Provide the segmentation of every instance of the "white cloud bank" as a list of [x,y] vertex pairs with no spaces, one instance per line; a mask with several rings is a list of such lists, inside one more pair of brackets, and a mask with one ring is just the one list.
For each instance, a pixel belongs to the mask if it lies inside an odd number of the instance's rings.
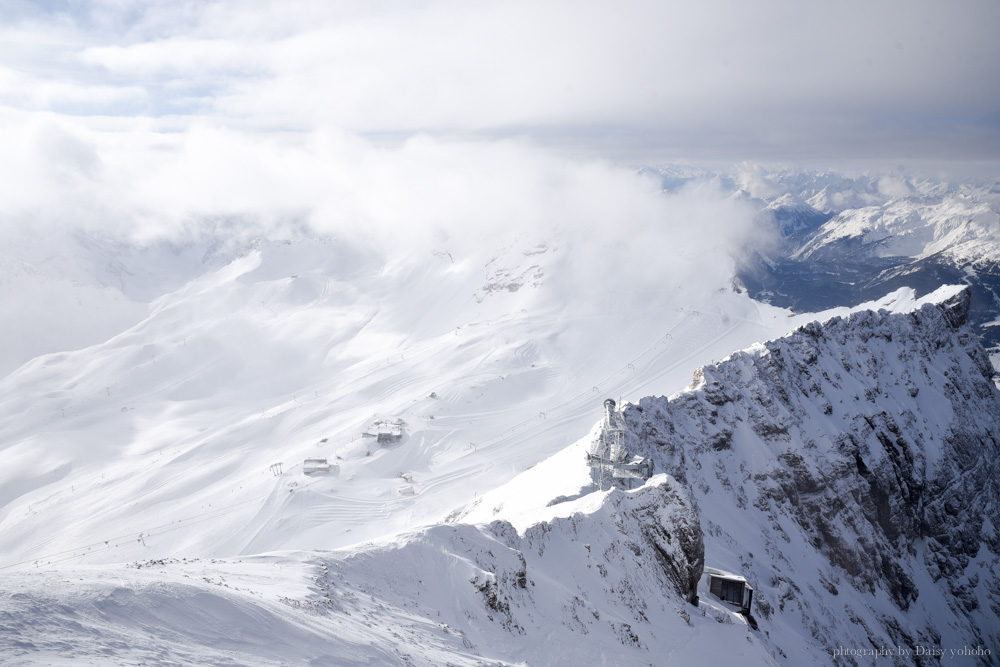
[[7,239],[82,230],[139,245],[217,236],[284,236],[300,232],[342,235],[418,250],[442,244],[471,247],[505,235],[543,237],[570,228],[592,238],[607,233],[628,241],[634,272],[708,254],[704,266],[721,267],[727,254],[747,242],[750,213],[718,193],[661,194],[657,182],[599,159],[571,159],[552,145],[627,158],[778,157],[978,158],[1000,156],[1000,89],[993,84],[1000,47],[992,32],[1000,7],[994,0],[844,2],[821,5],[780,0],[766,5],[725,0],[701,3],[659,2],[370,2],[111,0],[32,2],[10,0],[0,11],[0,140],[5,148],[0,164],[0,230]]
[[[361,137],[331,128],[305,133],[261,133],[197,124],[182,132],[164,133],[148,129],[98,130],[62,117],[31,117],[19,123],[10,120],[0,131],[7,153],[0,165],[0,180],[8,195],[0,199],[0,298],[0,313],[13,323],[4,334],[10,354],[0,356],[0,373],[35,354],[96,342],[142,317],[133,300],[148,301],[215,267],[255,238],[288,239],[330,237],[375,275],[381,270],[425,270],[450,256],[472,292],[484,283],[494,258],[523,270],[532,262],[521,253],[545,242],[553,252],[546,256],[544,296],[558,313],[570,295],[575,305],[610,299],[629,312],[701,302],[705,293],[728,285],[734,259],[754,239],[751,206],[705,184],[665,194],[658,179],[605,161],[570,159],[519,140],[444,141],[420,134],[393,148],[375,146]],[[418,296],[432,305],[439,296],[432,291]]]
[[692,3],[639,0],[620,2],[458,2],[451,0],[394,3],[273,1],[163,2],[94,0],[80,3],[12,3],[5,11],[4,39],[18,47],[4,57],[8,75],[0,77],[0,101],[16,108],[160,119],[161,126],[175,128],[202,120],[231,127],[307,131],[330,125],[352,132],[408,136],[421,132],[467,136],[530,135],[536,140],[590,145],[626,156],[759,158],[996,158],[1000,153],[1000,88],[993,83],[999,60],[1000,5],[993,0],[895,0],[806,3],[789,0],[759,3],[724,0]]
[[[0,228],[54,232],[80,230],[140,245],[161,241],[184,242],[219,233],[221,228],[246,240],[258,236],[282,237],[304,232],[345,237],[415,251],[446,244],[460,249],[520,236],[542,239],[561,235],[658,236],[661,229],[679,249],[700,245],[734,250],[744,239],[742,229],[750,221],[751,209],[704,188],[670,196],[661,193],[658,180],[603,161],[564,158],[521,141],[457,142],[418,135],[393,148],[378,147],[357,136],[329,128],[305,134],[252,133],[200,124],[170,135],[150,130],[100,131],[59,118],[30,119],[20,124],[7,123],[0,138],[9,147],[0,174],[10,195],[0,200]],[[719,242],[728,227],[732,244]]]

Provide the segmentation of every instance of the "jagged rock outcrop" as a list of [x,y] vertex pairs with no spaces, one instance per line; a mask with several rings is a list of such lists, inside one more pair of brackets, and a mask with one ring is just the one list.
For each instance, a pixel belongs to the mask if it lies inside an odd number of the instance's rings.
[[[793,609],[800,629],[835,656],[833,640],[907,647],[1000,646],[1000,604],[998,519],[1000,512],[1000,395],[992,381],[994,369],[967,325],[970,293],[966,288],[908,314],[865,311],[805,326],[778,340],[753,347],[697,372],[693,388],[669,398],[646,398],[625,408],[628,450],[654,458],[657,470],[672,474],[689,488],[705,528],[709,564],[714,556],[741,570],[757,589],[759,615],[787,625]],[[833,660],[850,664],[850,655]]]

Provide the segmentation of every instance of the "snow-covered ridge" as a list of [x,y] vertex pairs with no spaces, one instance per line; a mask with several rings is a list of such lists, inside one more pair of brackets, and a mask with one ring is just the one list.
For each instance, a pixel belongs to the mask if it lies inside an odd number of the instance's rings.
[[1000,395],[991,381],[995,370],[966,324],[970,292],[951,290],[911,312],[863,311],[807,325],[780,339],[752,347],[696,372],[691,388],[668,398],[645,398],[625,410],[629,450],[654,458],[657,468],[681,479],[693,497],[706,535],[706,563],[744,574],[757,591],[758,619],[782,654],[813,660],[818,649],[831,656],[836,646],[1000,646],[999,538],[994,523],[1000,508]]

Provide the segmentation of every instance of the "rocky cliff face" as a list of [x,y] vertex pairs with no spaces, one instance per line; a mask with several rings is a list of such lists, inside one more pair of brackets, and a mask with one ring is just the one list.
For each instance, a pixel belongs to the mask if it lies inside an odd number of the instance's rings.
[[820,649],[837,663],[868,662],[845,650],[892,646],[901,665],[930,658],[930,649],[993,648],[993,655],[969,658],[988,663],[1000,648],[1000,540],[996,527],[1000,510],[1000,396],[992,381],[994,368],[966,324],[970,298],[967,288],[911,313],[863,312],[802,327],[786,337],[742,351],[697,372],[691,388],[670,398],[646,398],[624,410],[630,451],[655,458],[656,470],[669,473],[686,486],[697,505],[706,537],[706,562],[743,573],[757,590],[756,611],[778,654],[808,656]]

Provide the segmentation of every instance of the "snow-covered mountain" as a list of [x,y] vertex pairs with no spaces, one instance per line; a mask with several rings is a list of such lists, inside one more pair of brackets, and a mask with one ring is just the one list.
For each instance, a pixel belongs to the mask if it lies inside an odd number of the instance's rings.
[[736,194],[758,205],[756,220],[761,236],[772,240],[759,254],[742,258],[738,278],[755,298],[800,311],[815,311],[842,304],[870,300],[903,286],[912,287],[923,295],[946,283],[968,284],[975,294],[970,317],[974,329],[994,356],[1000,359],[1000,330],[994,326],[1000,315],[1000,190],[996,182],[982,181],[955,184],[894,174],[871,175],[849,178],[833,174],[792,171],[770,171],[758,168],[723,179]]
[[967,325],[970,292],[938,292],[939,303],[901,314],[867,311],[804,326],[784,338],[748,349],[698,371],[691,389],[670,398],[645,398],[626,410],[630,451],[652,457],[658,467],[681,479],[695,501],[705,531],[706,559],[743,573],[755,587],[761,626],[782,654],[801,656],[793,664],[805,662],[818,643],[829,656],[839,647],[929,647],[996,646],[1000,640],[1000,542],[994,523],[1000,514],[1000,395],[991,381],[995,371]]
[[894,199],[884,204],[843,211],[824,223],[792,257],[799,259],[841,259],[859,254],[877,257],[900,256],[917,260],[936,255],[960,265],[995,265],[1000,258],[1000,196],[986,192],[956,193],[930,200],[915,198]]
[[[816,318],[765,306],[709,282],[686,303],[664,282],[625,286],[573,272],[567,246],[533,240],[462,256],[443,247],[423,257],[384,257],[331,238],[251,244],[235,260],[154,301],[146,319],[98,346],[39,357],[0,381],[4,407],[0,522],[2,649],[12,664],[96,664],[110,655],[124,661],[256,664],[539,664],[704,662],[736,658],[751,664],[800,664],[806,659],[848,663],[829,638],[843,636],[853,649],[879,641],[956,648],[997,638],[987,611],[995,604],[990,516],[997,516],[988,474],[998,406],[989,366],[963,322],[969,302],[942,306],[957,290],[921,300],[905,289],[864,307],[889,309],[880,313],[832,312],[784,339],[779,336]],[[635,491],[594,491],[584,455],[600,427],[570,446],[595,420],[605,395],[635,397],[626,411],[630,446],[655,460],[659,474]],[[696,582],[705,564],[744,575],[758,591],[754,609],[759,631]],[[403,422],[402,440],[384,443],[362,436],[376,418]],[[697,386],[667,399],[638,397],[684,386],[704,363]],[[329,474],[303,475],[303,459],[319,457],[332,464]],[[729,351],[777,337],[777,341],[711,364]],[[955,510],[963,522],[956,532],[942,518]],[[965,492],[988,502],[968,510]],[[860,534],[870,549],[850,548]]]
[[[710,662],[867,664],[847,649],[895,647],[897,664],[911,663],[900,651],[992,647],[998,638],[996,441],[998,404],[980,327],[996,304],[980,298],[990,267],[926,245],[919,258],[849,253],[848,222],[867,211],[873,224],[858,233],[913,237],[941,230],[941,248],[985,248],[991,223],[950,225],[947,210],[996,210],[987,192],[913,181],[891,183],[825,174],[748,172],[726,175],[691,169],[660,172],[664,186],[682,189],[674,221],[634,234],[515,233],[469,243],[445,234],[414,247],[298,232],[274,239],[129,244],[83,234],[11,245],[4,250],[4,292],[12,309],[45,302],[44,317],[10,320],[0,398],[0,651],[10,664],[99,664],[109,656],[123,662],[253,664],[538,664]],[[595,489],[586,457],[602,430],[598,420],[606,397],[624,399],[625,447],[655,464],[656,476],[637,489]],[[737,254],[749,239],[689,224],[705,217],[706,200],[721,215],[756,213],[756,249],[775,288],[794,286],[808,303],[863,305],[797,314],[749,298],[764,293]],[[755,588],[752,621],[710,593],[703,568],[727,571]],[[834,211],[853,192],[868,209]],[[945,279],[973,284],[930,293]],[[961,657],[970,665],[995,659],[981,654]],[[817,251],[796,256],[810,238]]]

